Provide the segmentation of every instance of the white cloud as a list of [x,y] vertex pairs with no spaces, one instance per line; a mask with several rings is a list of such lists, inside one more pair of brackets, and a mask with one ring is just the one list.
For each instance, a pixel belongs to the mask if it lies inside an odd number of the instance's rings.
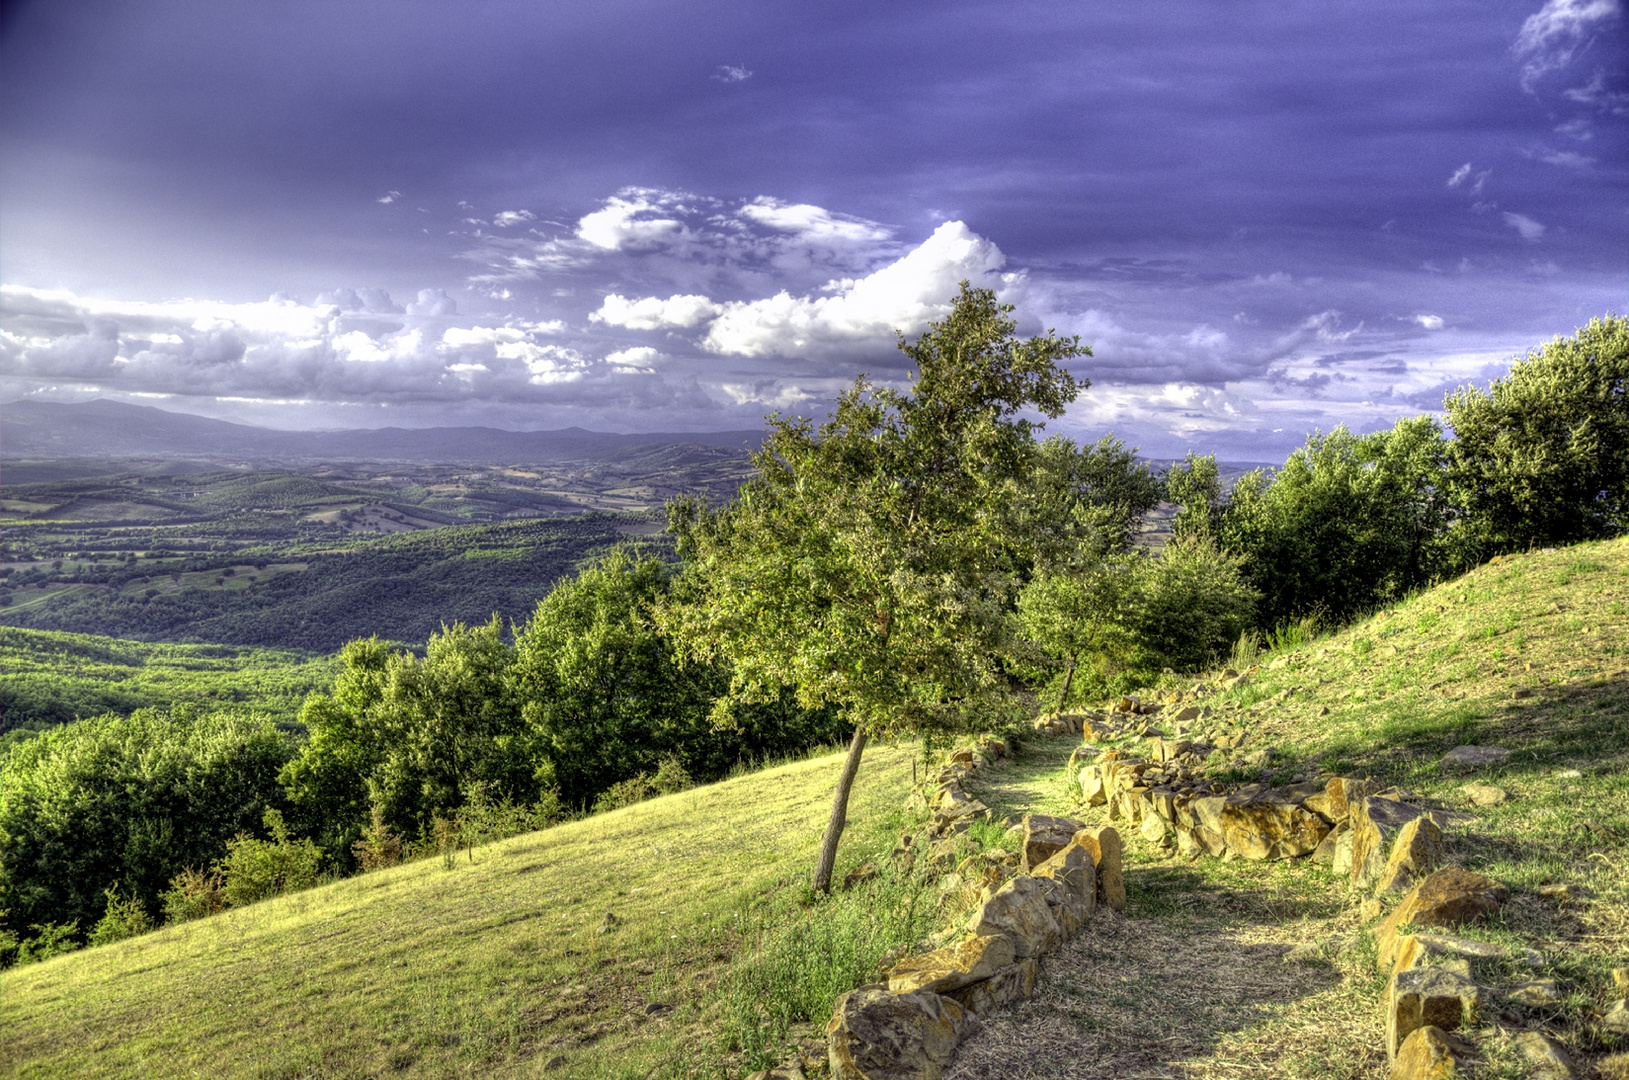
[[892,341],[895,331],[912,333],[947,313],[959,282],[965,278],[977,285],[1011,288],[1021,283],[1020,277],[997,275],[1005,260],[998,247],[958,221],[942,224],[927,240],[903,257],[865,277],[835,281],[827,285],[831,295],[795,297],[784,291],[763,300],[727,303],[701,343],[708,351],[737,356],[812,356],[851,351],[857,346],[881,346]]
[[[1597,70],[1589,82],[1581,86],[1565,90],[1562,95],[1565,99],[1617,116],[1629,116],[1629,92],[1612,91],[1606,87],[1604,71]],[[1570,126],[1576,130],[1567,132],[1582,140],[1590,137],[1587,121],[1577,120],[1559,130],[1566,131]],[[1578,129],[1584,133],[1577,134]]]
[[1447,182],[1447,186],[1451,188],[1457,187],[1469,177],[1472,171],[1472,167],[1471,163],[1467,162],[1456,170],[1451,176]]
[[1532,242],[1539,242],[1546,230],[1546,226],[1531,218],[1521,214],[1507,211],[1502,214],[1505,223],[1517,231],[1523,239]]
[[1599,24],[1617,16],[1621,10],[1618,0],[1547,0],[1542,9],[1524,21],[1512,50],[1523,62],[1521,85],[1531,93],[1543,77],[1570,64],[1575,53]]
[[1559,151],[1546,147],[1538,150],[1533,154],[1537,159],[1545,163],[1571,168],[1586,168],[1596,163],[1596,159],[1585,155],[1570,151]]
[[413,315],[428,316],[451,316],[457,313],[457,303],[440,288],[420,290],[416,301],[407,305],[406,312]]
[[1441,316],[1426,314],[1413,315],[1413,321],[1425,329],[1431,331],[1435,331],[1443,329],[1444,325],[1444,321]]
[[646,346],[636,346],[612,352],[605,357],[605,362],[616,368],[651,371],[660,358],[659,352],[654,348]]
[[767,196],[760,196],[738,209],[737,216],[773,229],[792,234],[805,241],[829,245],[846,244],[872,244],[888,240],[891,234],[888,230],[877,223],[862,219],[836,215],[824,208],[808,204],[788,204]]
[[724,308],[702,295],[676,294],[665,299],[650,296],[635,301],[614,293],[606,296],[600,308],[589,315],[591,321],[638,330],[651,330],[668,328],[689,329],[718,316]]
[[376,200],[378,203],[388,205],[393,203],[400,198],[402,193],[398,191],[392,190]]
[[750,79],[755,73],[742,65],[719,65],[712,76],[713,80],[729,83],[738,83]]
[[493,222],[495,226],[507,228],[519,225],[536,219],[532,212],[523,209],[516,211],[502,211],[494,217]]
[[682,238],[688,233],[683,222],[673,215],[674,210],[683,210],[683,196],[652,189],[625,189],[620,195],[609,198],[601,209],[585,215],[577,222],[575,236],[598,248],[609,251],[628,250],[649,250]]

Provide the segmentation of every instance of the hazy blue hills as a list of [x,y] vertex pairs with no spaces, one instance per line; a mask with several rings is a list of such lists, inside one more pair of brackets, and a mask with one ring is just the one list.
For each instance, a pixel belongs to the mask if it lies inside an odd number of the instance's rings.
[[574,429],[515,431],[484,427],[387,428],[320,431],[277,430],[100,399],[73,404],[25,400],[0,405],[0,450],[6,459],[155,457],[301,461],[402,461],[406,462],[535,463],[565,461],[620,461],[675,444],[754,450],[762,440],[763,431],[611,433]]

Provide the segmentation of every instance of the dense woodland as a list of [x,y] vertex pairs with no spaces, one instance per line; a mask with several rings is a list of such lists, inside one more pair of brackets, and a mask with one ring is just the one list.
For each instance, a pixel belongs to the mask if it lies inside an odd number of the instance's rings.
[[[354,615],[332,677],[304,701],[293,729],[260,711],[195,704],[113,711],[16,742],[0,764],[0,894],[7,961],[28,960],[311,883],[720,777],[739,765],[845,739],[855,762],[869,737],[989,728],[1027,711],[1147,685],[1225,657],[1237,643],[1368,612],[1503,552],[1619,535],[1629,519],[1629,319],[1607,318],[1536,350],[1488,390],[1465,388],[1446,399],[1447,431],[1432,417],[1406,418],[1389,431],[1316,433],[1278,469],[1250,473],[1224,489],[1213,458],[1156,471],[1112,438],[1084,446],[1042,435],[1032,416],[1055,416],[1087,386],[1063,365],[1090,350],[1053,334],[1021,341],[991,293],[964,288],[950,316],[904,348],[917,375],[909,393],[855,383],[823,425],[777,416],[750,478],[727,504],[681,496],[668,504],[670,548],[594,550],[620,538],[612,519],[579,519],[576,532],[532,534],[533,524],[406,533],[358,553],[308,556],[303,572],[257,580],[230,612],[174,616],[284,644],[319,612]],[[559,581],[517,621],[457,616],[483,565],[514,559]],[[369,598],[407,580],[445,625],[411,637]],[[1163,501],[1179,506],[1171,541],[1158,551],[1135,542],[1149,512]],[[827,847],[841,835],[841,798]]]

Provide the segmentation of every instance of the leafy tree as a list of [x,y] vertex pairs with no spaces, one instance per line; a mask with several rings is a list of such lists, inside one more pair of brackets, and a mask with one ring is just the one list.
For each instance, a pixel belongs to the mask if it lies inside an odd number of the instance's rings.
[[280,811],[268,808],[262,822],[271,839],[261,840],[242,832],[227,844],[227,854],[217,863],[216,869],[224,881],[223,891],[227,903],[233,906],[243,906],[275,895],[302,890],[318,883],[322,853],[310,839],[291,837]]
[[265,718],[230,710],[201,715],[179,706],[168,714],[143,709],[125,718],[110,715],[60,726],[14,748],[0,764],[0,902],[14,928],[46,923],[94,926],[107,908],[105,890],[122,881],[124,893],[148,912],[159,908],[159,896],[172,877],[189,866],[206,865],[222,855],[231,836],[259,822],[265,810],[282,802],[276,776],[294,749],[289,738]]
[[1469,385],[1446,397],[1445,408],[1456,438],[1447,447],[1447,483],[1466,516],[1466,530],[1478,556],[1548,543],[1568,543],[1617,535],[1629,524],[1629,318],[1610,316],[1594,319],[1571,338],[1557,338],[1515,363],[1506,379],[1495,380],[1487,392]]
[[503,626],[497,618],[478,628],[455,624],[430,637],[423,659],[406,652],[393,652],[377,638],[351,642],[340,652],[344,667],[329,694],[312,694],[300,715],[311,736],[282,776],[302,828],[317,837],[329,855],[345,862],[376,804],[387,824],[403,836],[426,836],[436,816],[450,816],[477,786],[522,803],[534,799],[547,778],[538,773],[538,748],[512,689],[509,669],[514,655],[503,639]]
[[1178,536],[1157,555],[1141,556],[1131,608],[1136,640],[1132,664],[1139,669],[1139,681],[1146,682],[1166,666],[1181,671],[1201,668],[1230,646],[1251,624],[1257,596],[1243,574],[1240,559],[1223,551],[1206,535]]
[[1065,666],[1055,708],[1061,711],[1068,705],[1078,669],[1085,665],[1091,678],[1083,681],[1093,690],[1107,688],[1135,645],[1135,618],[1129,602],[1137,590],[1136,559],[1129,556],[1088,559],[1074,566],[1047,567],[1021,590],[1017,608],[1022,635]]
[[1197,455],[1190,451],[1183,462],[1170,470],[1165,477],[1166,497],[1181,508],[1173,523],[1173,531],[1176,536],[1214,533],[1225,503],[1215,455]]
[[1087,353],[1073,337],[1015,338],[1016,325],[992,292],[963,285],[948,316],[902,348],[913,364],[916,379],[909,394],[876,387],[863,376],[838,397],[833,415],[816,430],[809,420],[770,416],[771,434],[753,459],[757,472],[732,503],[716,511],[691,498],[670,504],[670,521],[690,578],[683,601],[663,607],[662,624],[697,658],[729,665],[731,685],[714,710],[724,718],[741,702],[766,701],[790,685],[805,708],[838,707],[855,727],[812,882],[816,891],[827,891],[852,784],[869,737],[889,731],[954,727],[1004,706],[1008,682],[999,664],[1016,569],[1033,555],[1034,531],[1027,529],[1023,489],[1038,454],[1028,409],[1056,418],[1082,388],[1060,363]]
[[841,724],[829,711],[802,711],[783,690],[731,713],[727,724],[712,723],[712,701],[727,689],[728,679],[715,663],[681,663],[671,640],[653,623],[652,610],[672,586],[673,567],[655,558],[624,549],[612,553],[556,586],[517,635],[513,684],[548,778],[569,806],[605,805],[599,798],[614,786],[649,781],[648,773],[719,779],[740,759],[801,749],[841,734]]
[[1217,517],[1216,537],[1223,549],[1242,558],[1246,578],[1262,595],[1257,621],[1268,627],[1312,613],[1341,621],[1431,580],[1448,565],[1444,540],[1450,517],[1442,485],[1443,442],[1440,427],[1429,416],[1401,420],[1392,430],[1358,437],[1342,426],[1327,434],[1314,433],[1273,475],[1259,469],[1239,479]]

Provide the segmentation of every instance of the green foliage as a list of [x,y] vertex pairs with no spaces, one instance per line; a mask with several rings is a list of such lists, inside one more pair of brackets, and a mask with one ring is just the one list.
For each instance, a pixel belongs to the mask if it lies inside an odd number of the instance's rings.
[[381,810],[377,805],[372,808],[369,826],[363,830],[362,837],[352,844],[352,853],[361,872],[367,872],[396,865],[403,860],[403,838],[392,830],[384,818]]
[[1447,451],[1447,480],[1456,501],[1465,509],[1467,531],[1478,555],[1614,536],[1629,526],[1629,317],[1594,318],[1571,338],[1558,337],[1515,363],[1506,379],[1495,380],[1487,392],[1470,385],[1447,397],[1444,404],[1455,436]]
[[1019,594],[1017,620],[1025,638],[1064,667],[1056,700],[1059,709],[1068,704],[1072,693],[1094,697],[1149,683],[1166,667],[1185,670],[1202,667],[1222,652],[1250,625],[1256,595],[1243,577],[1238,558],[1221,551],[1204,532],[1180,535],[1158,553],[1132,551],[1045,569]]
[[12,964],[22,965],[41,961],[76,951],[82,947],[78,939],[78,920],[63,924],[55,923],[34,924],[29,927],[36,932],[34,936],[20,940],[11,959]]
[[166,922],[182,922],[213,915],[225,910],[228,905],[223,877],[217,872],[188,867],[171,879],[170,886],[160,897]]
[[624,549],[612,553],[556,586],[516,636],[513,684],[549,782],[568,805],[586,808],[618,784],[631,785],[610,798],[624,806],[640,775],[656,773],[656,790],[664,790],[664,775],[720,779],[737,760],[780,755],[843,736],[843,729],[830,711],[800,710],[782,690],[732,712],[726,724],[714,724],[710,717],[713,700],[727,688],[727,680],[716,663],[682,663],[669,637],[652,622],[652,611],[672,586],[672,568],[655,558]]
[[116,883],[104,891],[106,906],[104,915],[92,929],[88,937],[88,945],[95,946],[108,944],[146,933],[153,929],[155,924],[147,909],[138,898],[132,895],[127,897],[121,896]]
[[89,635],[0,627],[0,649],[6,656],[5,680],[0,683],[0,733],[21,728],[42,729],[72,720],[113,712],[128,713],[140,708],[166,709],[183,701],[202,707],[245,702],[276,720],[293,721],[306,694],[329,681],[338,667],[331,658],[313,659],[299,652],[214,645],[156,644]]
[[406,652],[393,652],[377,638],[351,642],[341,651],[342,670],[329,694],[312,695],[300,715],[311,735],[284,772],[283,780],[301,829],[318,838],[329,855],[346,861],[375,805],[391,828],[404,836],[425,835],[436,817],[450,817],[478,785],[517,802],[530,802],[546,784],[536,740],[524,719],[509,676],[512,654],[503,639],[501,623],[495,618],[484,626],[453,625],[430,637],[423,659]]
[[322,853],[311,840],[291,838],[280,811],[268,808],[262,821],[270,836],[269,840],[256,839],[243,832],[227,843],[227,854],[215,867],[224,880],[223,890],[227,903],[232,906],[244,906],[269,897],[308,888],[318,883]]
[[1034,557],[1036,529],[1027,526],[1022,488],[1038,456],[1029,409],[1056,418],[1081,387],[1059,363],[1086,353],[1072,337],[1014,338],[1015,324],[991,292],[963,286],[949,316],[903,348],[918,375],[911,394],[875,388],[862,377],[840,395],[832,417],[816,430],[807,419],[769,418],[771,433],[754,460],[758,474],[729,506],[715,512],[693,499],[670,504],[670,518],[690,580],[681,601],[663,608],[662,623],[697,658],[727,663],[732,680],[715,713],[726,717],[734,703],[765,700],[791,685],[805,707],[838,706],[854,722],[878,731],[954,726],[1004,705],[1009,687],[1000,662],[1015,571]]
[[1237,481],[1214,530],[1222,549],[1242,558],[1245,577],[1261,594],[1257,623],[1269,627],[1313,613],[1340,622],[1434,580],[1454,563],[1446,541],[1449,513],[1442,485],[1443,440],[1439,426],[1429,416],[1402,420],[1390,431],[1356,437],[1343,426],[1325,435],[1316,433],[1272,475],[1256,470]]
[[1177,537],[1214,532],[1224,503],[1220,474],[1214,454],[1202,456],[1189,452],[1182,463],[1169,470],[1165,477],[1166,497],[1181,508],[1173,522],[1173,532]]
[[1171,541],[1158,556],[1145,557],[1136,604],[1137,658],[1145,682],[1163,667],[1192,671],[1208,664],[1250,625],[1256,602],[1256,592],[1244,578],[1239,559],[1225,552],[1206,536],[1184,536]]
[[8,925],[93,923],[105,912],[104,892],[118,880],[147,911],[156,909],[170,879],[188,866],[207,865],[222,855],[232,835],[259,821],[266,809],[282,801],[276,776],[292,752],[291,740],[266,718],[232,711],[201,714],[181,705],[168,714],[142,709],[128,717],[106,716],[63,725],[13,749],[0,764],[0,905],[9,910]]

